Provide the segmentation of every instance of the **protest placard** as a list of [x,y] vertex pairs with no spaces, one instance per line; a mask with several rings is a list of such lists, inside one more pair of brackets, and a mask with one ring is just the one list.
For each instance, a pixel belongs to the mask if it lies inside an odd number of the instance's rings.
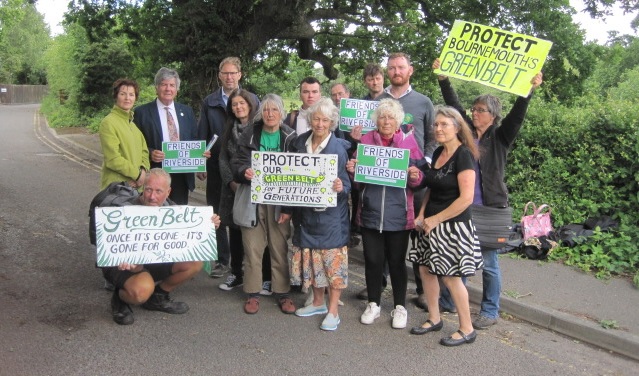
[[358,182],[396,187],[405,188],[407,184],[407,173],[409,162],[410,150],[404,149],[370,145],[359,144],[357,151],[357,163],[355,167],[354,181]]
[[256,152],[252,153],[252,165],[255,175],[251,181],[251,199],[252,203],[275,204],[314,207],[334,207],[337,203],[337,194],[332,190],[333,181],[337,178],[338,156],[334,154],[310,154],[267,152]]
[[165,206],[159,207],[151,206],[133,205],[120,207],[99,207],[95,208],[96,226],[97,263],[99,267],[116,266],[121,263],[140,264],[192,261],[217,260],[217,246],[215,229],[211,219],[213,215],[213,207],[179,206]]
[[470,22],[456,20],[446,41],[440,57],[441,67],[435,73],[470,81],[477,82],[493,88],[523,96],[527,96],[532,86],[531,81],[534,76],[540,72],[552,45],[552,42],[530,36]]
[[356,125],[363,125],[362,134],[363,134],[376,129],[376,124],[371,120],[371,116],[374,111],[379,105],[379,101],[374,101],[342,98],[340,102],[340,112],[339,129],[343,131],[350,132]]
[[205,141],[174,141],[170,142],[162,142],[162,150],[165,154],[165,158],[162,163],[162,168],[169,173],[206,172],[206,158],[202,156],[206,149]]

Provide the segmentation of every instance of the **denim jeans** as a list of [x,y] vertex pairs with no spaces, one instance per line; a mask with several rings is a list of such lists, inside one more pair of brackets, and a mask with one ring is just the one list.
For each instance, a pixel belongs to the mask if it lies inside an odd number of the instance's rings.
[[482,249],[482,254],[484,262],[484,267],[482,271],[482,275],[483,291],[481,305],[480,315],[488,318],[495,319],[499,317],[499,307],[501,287],[501,276],[498,257],[497,250],[493,249]]
[[[484,262],[484,266],[482,272],[483,291],[481,304],[480,315],[488,318],[495,319],[499,317],[499,306],[501,287],[501,275],[500,271],[497,251],[494,249],[486,249],[482,248],[482,254]],[[440,284],[440,297],[439,301],[440,309],[455,307],[449,291],[443,284]],[[464,284],[466,284],[466,277],[461,277]]]

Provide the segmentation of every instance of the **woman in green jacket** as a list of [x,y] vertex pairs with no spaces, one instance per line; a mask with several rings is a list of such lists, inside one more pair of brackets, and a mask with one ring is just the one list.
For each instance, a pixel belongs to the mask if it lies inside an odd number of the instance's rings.
[[99,132],[103,155],[103,163],[101,175],[101,190],[113,182],[126,182],[133,187],[138,188],[142,187],[146,172],[150,166],[148,149],[143,134],[133,122],[133,113],[132,109],[139,94],[139,86],[135,81],[127,79],[119,79],[113,85],[113,96],[115,100],[115,104],[111,111],[101,122]]

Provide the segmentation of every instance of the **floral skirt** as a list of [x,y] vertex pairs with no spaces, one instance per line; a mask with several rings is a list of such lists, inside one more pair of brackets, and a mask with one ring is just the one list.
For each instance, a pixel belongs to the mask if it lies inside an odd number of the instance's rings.
[[427,266],[432,274],[443,276],[473,276],[477,269],[483,268],[483,260],[479,241],[472,220],[457,222],[445,222],[440,224],[428,234],[423,233],[419,236],[417,249],[410,250],[407,259],[412,262]]
[[301,285],[303,290],[306,290],[312,286],[316,288],[329,287],[336,289],[346,289],[348,281],[348,261],[347,246],[339,248],[327,249],[318,249],[300,248],[293,245],[290,266],[290,276],[292,285]]

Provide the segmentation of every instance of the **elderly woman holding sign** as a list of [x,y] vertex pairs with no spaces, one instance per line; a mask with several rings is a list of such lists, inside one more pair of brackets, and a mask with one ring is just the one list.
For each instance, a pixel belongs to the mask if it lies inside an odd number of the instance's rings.
[[[347,246],[349,239],[348,193],[350,189],[350,180],[345,168],[348,157],[349,142],[335,136],[332,132],[338,125],[339,111],[329,98],[322,98],[310,107],[307,113],[307,120],[311,130],[300,135],[293,144],[293,151],[311,154],[337,154],[338,177],[333,181],[333,191],[337,193],[337,205],[333,207],[298,207],[294,213],[293,257],[291,264],[291,282],[296,285],[301,284],[303,288],[313,287],[313,302],[295,312],[296,316],[304,317],[322,314],[327,314],[320,327],[323,330],[336,330],[340,321],[338,313],[338,304],[341,292],[347,285],[348,269]],[[329,288],[329,303],[327,308],[324,298],[326,288]]]
[[292,142],[296,137],[294,130],[282,123],[286,114],[281,98],[274,94],[267,94],[259,106],[254,123],[244,130],[238,141],[237,153],[231,158],[231,166],[236,182],[240,183],[236,189],[233,213],[234,222],[240,226],[244,251],[244,291],[249,295],[244,306],[244,311],[249,314],[256,314],[259,309],[259,294],[262,288],[262,257],[266,246],[270,250],[272,281],[272,291],[277,294],[281,311],[288,314],[295,313],[295,307],[288,293],[290,288],[287,241],[290,235],[290,213],[285,213],[285,208],[273,205],[256,205],[251,203],[250,184],[256,173],[251,167],[251,157],[254,151],[288,152]]
[[[404,117],[404,112],[400,103],[393,99],[383,99],[372,115],[372,119],[377,125],[377,129],[362,136],[360,144],[407,149],[410,159],[407,177],[407,188],[394,187],[369,183],[359,185],[361,197],[358,209],[358,217],[362,235],[365,263],[365,273],[369,304],[359,320],[364,324],[372,324],[380,315],[381,310],[380,306],[384,261],[388,260],[395,309],[391,312],[393,328],[406,328],[407,312],[405,308],[407,277],[405,259],[409,238],[409,233],[414,227],[413,189],[420,185],[424,174],[414,165],[425,159],[412,133],[405,134],[399,129]],[[348,172],[354,175],[358,159],[351,159],[346,166]]]
[[[504,182],[507,156],[522,126],[533,91],[542,84],[543,78],[541,71],[531,79],[532,89],[527,97],[518,97],[509,113],[502,118],[502,106],[499,98],[489,94],[481,95],[474,99],[470,111],[471,116],[467,115],[447,77],[442,75],[438,76],[439,84],[446,104],[458,110],[471,129],[475,143],[478,145],[481,155],[474,165],[476,176],[472,209],[473,219],[480,242],[484,263],[482,274],[483,294],[480,313],[473,321],[473,328],[478,329],[485,329],[497,322],[499,315],[501,277],[497,254],[497,250],[503,246],[497,238],[508,239],[512,222],[512,211],[508,203],[508,191]],[[450,305],[447,291],[442,290],[442,303]],[[440,59],[433,61],[433,69],[440,69]]]

